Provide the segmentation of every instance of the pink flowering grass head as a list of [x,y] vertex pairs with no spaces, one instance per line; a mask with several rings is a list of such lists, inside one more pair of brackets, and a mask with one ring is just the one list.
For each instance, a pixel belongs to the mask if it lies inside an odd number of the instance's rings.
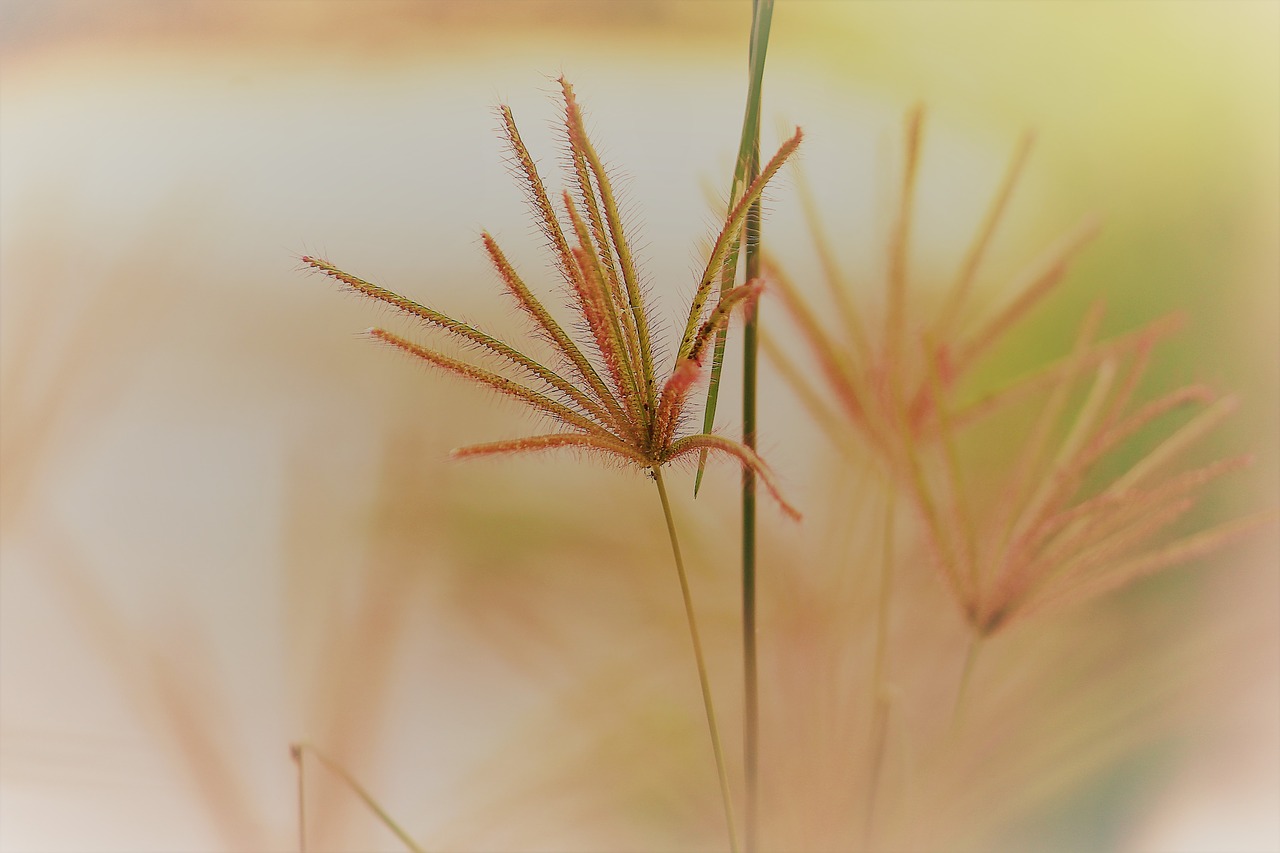
[[670,367],[661,372],[656,362],[648,310],[609,175],[585,131],[582,113],[571,85],[561,77],[569,186],[554,201],[521,137],[509,107],[501,106],[498,111],[514,170],[567,292],[576,322],[573,335],[544,307],[489,233],[482,234],[484,248],[501,281],[526,316],[535,335],[549,344],[555,357],[546,364],[488,333],[343,271],[323,259],[304,255],[302,262],[358,292],[393,307],[430,328],[492,356],[502,367],[494,372],[376,327],[370,336],[445,371],[487,387],[555,421],[558,431],[459,448],[453,456],[468,457],[570,448],[601,454],[650,470],[706,452],[729,457],[755,472],[789,516],[798,513],[783,499],[768,467],[748,446],[721,436],[687,431],[693,389],[701,379],[709,344],[737,306],[752,304],[760,295],[762,282],[752,281],[712,297],[732,244],[744,226],[749,207],[800,144],[800,130],[785,142],[726,216],[697,285]]

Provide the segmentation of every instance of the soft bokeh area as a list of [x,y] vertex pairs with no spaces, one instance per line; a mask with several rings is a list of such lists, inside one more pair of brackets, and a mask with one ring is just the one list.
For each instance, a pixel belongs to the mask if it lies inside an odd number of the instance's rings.
[[[727,192],[743,116],[750,3],[708,0],[389,2],[4,0],[0,12],[0,843],[4,851],[295,851],[299,810],[289,744],[305,739],[341,761],[427,850],[713,850],[724,846],[715,781],[663,519],[645,476],[570,456],[450,463],[451,447],[526,434],[540,425],[502,400],[401,359],[358,334],[375,323],[424,338],[397,317],[299,269],[304,252],[460,317],[518,337],[521,318],[488,266],[478,236],[489,229],[536,290],[552,292],[551,268],[506,162],[492,106],[508,102],[545,175],[558,171],[556,76],[572,79],[603,157],[616,168],[655,308],[676,333]],[[1187,326],[1155,352],[1147,396],[1193,381],[1240,394],[1241,410],[1202,450],[1203,459],[1253,452],[1254,466],[1216,485],[1191,522],[1209,524],[1280,502],[1280,8],[1274,2],[778,2],[765,80],[764,149],[797,124],[807,133],[800,161],[837,254],[866,301],[879,300],[905,112],[922,101],[925,115],[911,282],[928,299],[957,266],[1021,132],[1035,131],[1034,152],[977,284],[980,304],[999,303],[1008,280],[1054,238],[1092,212],[1104,227],[1059,288],[984,364],[981,381],[997,383],[1066,352],[1089,302],[1106,299],[1105,336],[1179,310]],[[963,627],[920,542],[903,526],[891,642],[898,738],[888,743],[877,837],[883,849],[1261,851],[1280,848],[1280,553],[1275,528],[1102,600],[999,635],[975,672],[963,747],[946,746],[945,715],[963,664]],[[761,571],[763,846],[780,850],[848,849],[850,800],[863,801],[878,514],[866,495],[878,482],[830,446],[776,372],[765,370],[762,450],[807,518],[798,527],[765,506]],[[736,471],[723,466],[694,502],[687,470],[670,475],[736,780],[741,727]],[[401,849],[349,790],[315,762],[306,765],[312,850]],[[819,293],[820,268],[788,170],[769,191],[764,240],[803,287]],[[739,433],[737,359],[729,358],[720,429]],[[797,343],[772,298],[762,322]],[[994,435],[977,452],[996,458],[1011,437]]]

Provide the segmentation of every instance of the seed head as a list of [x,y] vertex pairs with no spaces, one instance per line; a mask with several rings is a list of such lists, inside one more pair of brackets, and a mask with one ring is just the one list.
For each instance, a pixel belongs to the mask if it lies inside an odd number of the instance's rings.
[[650,470],[704,451],[730,456],[757,474],[789,516],[798,514],[781,496],[768,466],[746,445],[712,434],[681,434],[690,406],[690,391],[701,378],[707,345],[738,305],[750,306],[759,296],[763,283],[756,280],[726,291],[709,305],[713,284],[719,280],[732,242],[741,232],[750,206],[802,141],[799,129],[775,154],[726,217],[695,291],[673,362],[661,376],[655,364],[648,313],[608,172],[590,142],[572,86],[561,78],[569,185],[555,207],[507,106],[497,109],[515,173],[569,295],[584,342],[567,332],[527,286],[491,235],[483,234],[483,246],[502,283],[526,315],[535,334],[550,344],[556,363],[545,364],[481,330],[342,271],[322,259],[304,255],[302,262],[361,294],[390,305],[424,325],[494,356],[504,372],[495,372],[443,354],[382,329],[371,329],[372,338],[447,372],[489,388],[557,421],[561,431],[459,448],[453,455],[463,457],[573,448],[609,455]]

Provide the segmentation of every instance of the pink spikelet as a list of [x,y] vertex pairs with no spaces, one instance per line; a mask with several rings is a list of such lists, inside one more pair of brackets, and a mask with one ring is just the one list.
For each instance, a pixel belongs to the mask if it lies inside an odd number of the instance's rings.
[[570,449],[605,455],[654,471],[701,445],[757,472],[790,516],[796,514],[776,490],[776,479],[758,456],[727,438],[680,434],[689,419],[690,391],[701,378],[703,357],[709,342],[739,305],[750,309],[762,290],[758,281],[725,292],[708,308],[712,282],[718,281],[731,236],[742,229],[747,210],[801,142],[799,130],[766,165],[726,219],[699,280],[671,366],[661,376],[654,362],[649,321],[637,271],[608,174],[584,129],[581,110],[570,85],[562,80],[569,187],[560,196],[564,216],[557,215],[544,181],[520,135],[509,107],[498,108],[514,174],[525,192],[534,219],[546,243],[586,340],[577,340],[550,313],[517,272],[491,234],[482,234],[483,247],[501,282],[528,319],[534,336],[550,345],[555,363],[543,364],[512,344],[348,273],[319,258],[303,256],[302,263],[361,294],[390,305],[428,328],[481,348],[501,364],[501,372],[484,369],[381,329],[371,330],[371,337],[445,372],[483,386],[554,420],[564,431],[460,448],[454,455],[464,457]]

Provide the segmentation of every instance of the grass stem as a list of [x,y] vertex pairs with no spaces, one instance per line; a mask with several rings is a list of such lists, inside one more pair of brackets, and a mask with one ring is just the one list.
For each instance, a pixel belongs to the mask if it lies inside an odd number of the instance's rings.
[[[756,606],[756,474],[744,466],[742,480],[742,614],[744,682],[744,758],[746,793],[746,853],[756,853],[758,837],[758,791],[759,720]],[[743,443],[754,452],[757,448],[757,393],[758,323],[753,309],[744,328],[743,391]],[[759,235],[760,210],[757,204],[752,206],[747,222],[748,242],[747,265],[747,281],[759,275],[759,258],[752,235]],[[749,173],[752,181],[758,168],[758,148],[754,153]]]
[[660,468],[656,466],[651,469],[661,501],[669,534],[695,657],[704,705],[718,773],[731,851],[737,853],[739,849],[729,781],[715,714],[711,690],[690,591],[681,553],[670,503]]
[[874,704],[871,737],[871,760],[868,770],[869,781],[864,806],[863,831],[863,850],[872,850],[875,825],[875,816],[883,765],[888,729],[889,698],[884,695],[877,695],[874,699]]
[[968,688],[982,639],[980,635],[974,634],[970,640],[958,688],[950,726],[951,735],[954,736],[958,731],[963,719]]
[[896,488],[891,478],[886,484],[882,557],[877,604],[876,640],[873,669],[873,686],[877,699],[886,691],[888,629],[892,592],[892,572],[894,557],[893,540],[895,521]]
[[[743,644],[744,662],[744,759],[746,792],[745,829],[747,853],[755,853],[757,846],[758,808],[758,689],[755,606],[755,543],[756,479],[753,471],[743,469],[742,522]],[[747,98],[729,204],[731,211],[738,203],[744,188],[751,186],[760,172],[759,135],[763,78],[774,0],[753,0],[748,62],[749,78]],[[758,329],[754,308],[747,318],[744,339],[743,443],[754,453],[755,441]],[[745,242],[746,282],[759,277],[760,268],[759,242],[761,210],[758,198],[750,207],[745,224],[745,241],[734,240],[726,257],[720,284],[722,294],[732,286],[737,269],[741,243]],[[712,433],[728,329],[721,329],[716,336],[704,415],[703,432]],[[705,450],[700,457],[694,488],[695,497],[702,481],[706,456]]]
[[291,744],[290,753],[296,767],[297,787],[299,853],[307,853],[306,824],[306,803],[304,782],[305,774],[303,763],[303,750],[300,744]]
[[[756,613],[756,479],[754,471],[744,467],[742,483],[742,558],[744,686],[744,756],[746,799],[746,853],[755,853],[758,847],[759,768],[759,730]],[[755,182],[760,170],[759,120],[762,76],[772,13],[772,0],[757,0],[753,4],[753,29],[749,63],[752,74],[748,110],[756,115],[750,140],[742,149],[747,151],[746,185]],[[758,304],[747,315],[743,339],[743,443],[754,453],[757,449],[757,369],[759,342]],[[760,276],[761,205],[758,198],[750,207],[745,228],[745,280],[751,282]]]
[[[298,743],[293,748],[296,761],[301,771],[303,753],[309,752],[329,770],[340,778],[364,803],[370,810],[401,842],[412,853],[426,853],[413,840],[376,801],[372,796],[346,769],[309,743]],[[301,778],[298,784],[301,792]]]
[[869,769],[869,778],[864,820],[864,848],[870,849],[876,803],[878,795],[886,741],[888,716],[887,661],[888,631],[892,590],[893,544],[896,492],[891,478],[886,484],[882,556],[877,605],[876,635],[873,668],[873,706],[871,736],[872,760]]

